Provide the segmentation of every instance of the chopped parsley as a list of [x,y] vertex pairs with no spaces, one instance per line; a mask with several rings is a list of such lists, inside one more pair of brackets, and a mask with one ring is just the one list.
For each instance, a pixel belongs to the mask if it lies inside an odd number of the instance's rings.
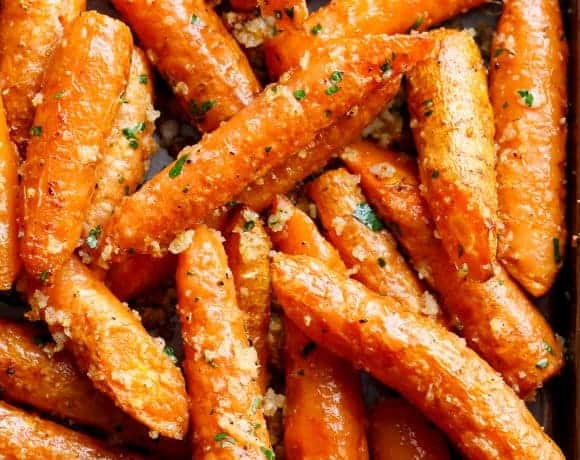
[[311,32],[313,35],[317,35],[322,31],[322,27],[321,24],[317,24],[311,28]]
[[195,25],[200,23],[200,20],[198,16],[194,14],[193,13],[190,20],[190,24]]
[[239,201],[233,200],[232,200],[228,202],[224,205],[228,208],[232,208],[239,204]]
[[522,98],[526,106],[531,107],[533,106],[534,98],[533,94],[528,90],[519,89],[521,90],[517,90],[517,94]]
[[228,443],[230,444],[234,444],[236,443],[235,439],[228,435],[224,432],[223,432],[216,434],[214,437],[214,441],[219,442],[221,447],[224,447],[224,444]]
[[173,348],[171,346],[167,345],[166,345],[163,350],[166,355],[168,355],[175,365],[177,362],[178,361]]
[[128,103],[128,99],[126,97],[126,93],[124,92],[122,92],[119,97],[119,101],[124,104]]
[[383,257],[379,257],[377,260],[378,265],[382,268],[384,268],[386,265],[386,261]]
[[296,100],[299,101],[303,100],[306,96],[306,93],[304,89],[298,89],[293,92],[293,95]]
[[261,406],[262,400],[259,396],[255,396],[253,399],[252,404],[250,408],[251,414],[255,414]]
[[122,175],[118,175],[117,181],[119,184],[123,184],[125,180],[125,179]]
[[47,280],[49,275],[49,271],[47,270],[43,270],[45,271],[42,271],[39,278],[42,283],[45,283]]
[[425,113],[424,111],[424,116],[427,117],[431,116],[433,112],[432,105],[433,107],[433,101],[432,99],[428,99],[424,101],[423,100],[422,104],[426,109]]
[[341,81],[342,81],[342,79],[344,72],[338,71],[333,71],[330,77],[330,80],[333,82],[337,83]]
[[548,343],[544,341],[543,343],[543,347],[547,353],[554,354],[553,349],[553,347]]
[[275,456],[274,452],[270,449],[262,446],[263,447],[260,447],[261,450],[267,460],[275,460]]
[[146,74],[143,74],[139,75],[139,83],[145,85],[149,84],[148,83],[148,76]]
[[243,228],[243,232],[247,232],[252,230],[255,226],[255,222],[252,220],[250,220],[245,222]]
[[98,244],[98,240],[101,234],[102,230],[101,226],[97,224],[97,226],[91,229],[86,239],[86,243],[89,248],[93,249],[97,248]]
[[409,33],[410,32],[414,30],[418,30],[420,28],[424,21],[424,19],[423,15],[419,15],[409,29]]
[[217,101],[213,100],[209,100],[205,101],[199,104],[194,100],[190,102],[190,111],[195,117],[199,118],[203,118],[207,112],[217,105]]
[[560,264],[562,260],[560,250],[560,243],[558,238],[553,238],[552,243],[553,241],[553,244],[554,260],[556,264]]
[[542,358],[536,363],[536,367],[539,369],[544,369],[548,366],[549,362],[550,361],[546,358]]
[[332,85],[325,90],[326,95],[332,95],[338,92],[340,89],[341,88],[336,85]]
[[65,90],[61,90],[54,94],[54,99],[61,99],[66,95],[66,91]]
[[183,167],[187,160],[189,156],[189,154],[184,154],[177,159],[169,171],[168,176],[173,179],[177,177],[182,173]]
[[36,125],[37,126],[33,126],[30,130],[30,135],[33,136],[37,137],[41,135],[42,133],[42,126]]
[[127,140],[130,147],[136,149],[138,146],[137,134],[145,130],[146,124],[145,122],[140,122],[132,128],[123,128],[122,133]]
[[305,345],[301,351],[301,355],[303,358],[307,358],[314,350],[316,347],[316,343],[311,341]]
[[353,212],[353,217],[366,226],[375,232],[380,230],[384,228],[384,225],[369,205],[369,204],[363,202],[358,204]]

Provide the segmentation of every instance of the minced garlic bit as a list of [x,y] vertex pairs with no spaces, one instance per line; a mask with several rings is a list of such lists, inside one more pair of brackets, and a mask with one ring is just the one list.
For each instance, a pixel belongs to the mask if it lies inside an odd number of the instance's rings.
[[268,388],[264,396],[263,403],[263,410],[265,416],[270,417],[274,415],[278,409],[283,409],[285,405],[285,396],[281,394],[277,394],[272,388]]
[[248,16],[241,13],[228,12],[223,15],[225,21],[228,25],[233,35],[238,42],[246,48],[254,48],[261,45],[264,41],[274,36],[276,32],[276,26],[274,17],[254,17],[248,20]]
[[439,306],[436,300],[430,292],[424,290],[423,295],[424,305],[421,311],[424,314],[430,316],[437,316],[440,310]]
[[381,179],[392,178],[395,174],[395,170],[390,164],[386,163],[376,163],[369,168],[369,171],[378,178]]
[[168,249],[171,253],[176,255],[184,251],[191,245],[193,238],[194,230],[189,230],[182,232],[176,236],[174,240],[170,243]]

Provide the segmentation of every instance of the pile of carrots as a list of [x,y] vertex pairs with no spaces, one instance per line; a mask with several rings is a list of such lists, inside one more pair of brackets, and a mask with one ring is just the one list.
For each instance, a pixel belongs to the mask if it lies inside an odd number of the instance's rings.
[[[548,293],[563,263],[566,244],[565,197],[567,47],[558,0],[504,0],[487,67],[471,34],[449,28],[427,29],[482,4],[484,0],[333,0],[310,15],[302,0],[234,0],[232,9],[258,12],[276,26],[262,47],[270,81],[260,83],[247,57],[214,8],[201,0],[111,0],[120,19],[86,9],[84,0],[4,0],[0,12],[0,290],[17,292],[27,304],[26,322],[0,318],[0,457],[10,459],[275,459],[450,459],[449,443],[467,459],[564,459],[561,450],[545,433],[523,403],[563,368],[563,345],[529,298]],[[203,134],[199,142],[184,148],[173,162],[143,184],[156,144],[155,68],[171,89],[175,111]],[[183,359],[181,364],[163,339],[150,335],[129,303],[171,278],[175,280]],[[417,157],[360,139],[363,131],[404,86]],[[274,354],[281,354],[285,397],[282,441],[272,436],[271,400],[271,368]],[[368,405],[364,402],[360,370],[390,390]],[[272,306],[281,308],[284,340],[280,349],[272,344]]]

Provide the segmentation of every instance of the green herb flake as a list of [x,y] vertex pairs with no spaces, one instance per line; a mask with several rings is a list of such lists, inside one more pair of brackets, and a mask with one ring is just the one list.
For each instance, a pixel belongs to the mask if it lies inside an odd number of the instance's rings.
[[178,361],[174,350],[171,346],[167,345],[166,345],[163,350],[166,355],[168,355],[174,364],[177,364]]
[[534,98],[533,94],[528,90],[519,89],[521,90],[517,90],[517,94],[522,98],[526,106],[531,107],[533,106]]
[[325,90],[326,95],[333,95],[339,91],[340,89],[341,88],[336,85],[332,85]]
[[101,226],[97,224],[97,226],[91,229],[86,239],[86,243],[88,247],[92,249],[96,249],[98,245],[98,241],[100,237],[102,230]]
[[311,32],[313,35],[317,35],[322,31],[322,27],[321,24],[317,24],[311,28]]
[[64,90],[62,90],[55,93],[54,98],[55,99],[61,99],[66,95],[66,91]]
[[33,126],[30,130],[30,135],[36,137],[40,136],[42,133],[42,126],[36,125],[37,126]]
[[543,347],[545,351],[553,355],[554,353],[553,348],[550,344],[545,341],[543,343]]
[[186,162],[189,156],[189,154],[184,154],[177,159],[169,171],[168,175],[171,179],[178,177],[182,172],[184,165]]
[[438,178],[440,174],[438,170],[433,170],[431,174],[431,178],[434,179]]
[[306,93],[304,89],[298,89],[293,92],[293,95],[297,101],[301,101],[302,100],[306,97]]
[[119,97],[119,99],[120,103],[127,104],[129,102],[127,98],[126,97],[126,93],[124,92],[122,92]]
[[219,442],[221,447],[225,447],[223,446],[228,443],[230,444],[234,444],[236,443],[235,439],[230,436],[226,433],[222,432],[217,434],[214,437],[214,441]]
[[128,196],[130,193],[130,188],[127,184],[124,188],[124,192],[125,196]]
[[307,358],[315,349],[316,347],[316,343],[311,341],[304,346],[300,353],[303,358]]
[[250,220],[245,222],[243,228],[243,232],[247,232],[252,230],[255,226],[255,222],[252,220]]
[[125,179],[122,175],[118,175],[117,180],[117,181],[119,184],[123,184],[125,180]]
[[548,358],[542,358],[536,363],[536,367],[539,369],[544,369],[549,365],[549,361]]
[[45,283],[47,280],[49,275],[49,271],[47,270],[43,270],[45,271],[42,271],[39,277],[39,280],[43,283]]
[[146,122],[141,122],[131,128],[123,128],[122,133],[124,137],[128,140],[128,143],[131,148],[136,149],[138,146],[137,134],[144,131],[146,126]]
[[261,406],[262,400],[259,396],[255,396],[253,399],[250,409],[251,414],[255,414]]
[[338,71],[334,71],[330,76],[330,80],[333,82],[337,83],[341,81],[342,81],[343,76],[344,72]]
[[382,268],[384,268],[386,265],[386,261],[383,257],[379,257],[377,260],[378,265]]
[[145,85],[149,84],[148,83],[148,76],[146,74],[143,74],[139,75],[139,83]]
[[195,101],[191,101],[190,106],[190,110],[193,116],[200,118],[203,118],[207,112],[217,105],[217,101],[213,100],[208,100],[199,104]]
[[229,209],[230,209],[234,207],[238,204],[239,204],[239,201],[233,200],[232,200],[228,202],[224,205]]
[[200,23],[200,19],[199,18],[196,14],[192,14],[191,16],[190,23],[192,25],[196,25]]
[[560,250],[560,242],[558,238],[553,238],[552,241],[553,244],[554,260],[556,264],[560,264],[562,260]]
[[391,75],[392,71],[392,64],[390,60],[386,59],[384,63],[380,66],[380,70],[382,71],[383,76],[387,77]]
[[409,30],[409,32],[414,31],[412,30],[417,30],[420,28],[424,21],[424,19],[423,15],[419,15],[411,26]]
[[366,203],[363,202],[358,204],[353,212],[353,217],[366,226],[375,232],[380,230],[384,228],[383,224],[371,207]]
[[275,456],[274,452],[270,449],[262,446],[260,448],[266,459],[267,460],[275,460]]

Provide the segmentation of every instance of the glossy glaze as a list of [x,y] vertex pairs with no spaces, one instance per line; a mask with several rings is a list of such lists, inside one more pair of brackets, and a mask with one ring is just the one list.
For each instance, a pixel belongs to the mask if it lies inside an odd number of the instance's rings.
[[176,278],[179,303],[178,309],[185,352],[184,371],[189,389],[189,393],[194,459],[265,459],[264,449],[271,449],[262,408],[261,393],[258,380],[257,352],[249,344],[245,330],[243,315],[236,302],[236,294],[232,274],[227,264],[227,257],[223,248],[221,234],[204,226],[197,226],[194,231],[190,245],[179,257]]
[[[563,364],[562,348],[546,321],[512,279],[500,268],[493,278],[482,284],[461,278],[448,258],[440,240],[436,238],[426,205],[420,193],[415,163],[403,155],[379,149],[368,143],[358,143],[341,156],[351,171],[361,176],[361,185],[367,197],[384,221],[398,229],[397,238],[410,257],[421,277],[441,296],[442,305],[468,343],[491,364],[522,397],[530,396],[548,379],[559,372]],[[377,164],[393,167],[393,177],[382,179],[371,173],[371,168]]]
[[[312,59],[308,68],[298,70],[281,83],[270,86],[248,106],[215,131],[204,136],[199,143],[182,151],[179,160],[163,170],[117,208],[108,229],[104,255],[118,259],[130,248],[138,252],[163,251],[176,235],[194,223],[199,222],[213,210],[233,199],[250,183],[284,161],[287,157],[305,147],[316,138],[317,133],[339,119],[354,106],[364,101],[366,96],[380,88],[389,78],[381,78],[385,57],[396,53],[390,78],[394,78],[426,56],[432,48],[432,41],[425,36],[409,37],[372,36],[340,42],[330,47],[336,52],[330,53],[322,51],[320,56]],[[342,69],[340,86],[333,84],[329,77],[338,69]],[[299,101],[292,93],[303,90],[307,96]],[[333,94],[326,94],[329,87],[340,88]]]
[[202,0],[114,0],[112,3],[139,38],[151,62],[161,73],[168,82],[182,107],[183,112],[203,131],[211,131],[218,127],[221,122],[230,118],[251,102],[261,88],[245,56],[234,39],[227,31],[220,18],[211,7]]
[[[567,45],[564,35],[559,4],[556,0],[509,0],[504,3],[504,12],[500,18],[492,48],[492,61],[490,67],[490,93],[494,109],[496,127],[498,196],[501,225],[499,235],[499,257],[508,272],[534,296],[541,296],[550,289],[561,266],[566,245],[565,202],[565,185],[567,89]],[[522,95],[522,91],[528,91],[532,98],[528,106]]]
[[8,0],[3,2],[0,14],[0,83],[6,111],[6,115],[11,137],[17,145],[22,156],[24,157],[37,103],[37,95],[40,91],[52,55],[65,31],[85,8],[85,0],[33,0],[24,2],[17,0]]
[[408,75],[408,102],[415,144],[419,153],[419,171],[426,201],[445,249],[458,271],[470,279],[485,281],[492,276],[497,247],[496,234],[497,196],[495,176],[495,159],[493,113],[488,96],[486,73],[480,52],[473,38],[465,32],[440,30],[435,35],[440,41],[439,55],[419,65]]
[[80,15],[67,32],[51,61],[42,93],[42,102],[37,108],[33,123],[36,130],[29,143],[23,178],[24,208],[24,235],[21,241],[21,255],[28,273],[37,277],[55,272],[69,259],[79,240],[86,211],[89,207],[96,181],[95,170],[119,106],[119,96],[126,86],[132,49],[132,38],[129,29],[121,22],[95,12],[87,12]]
[[413,313],[366,288],[358,282],[332,271],[323,263],[308,257],[277,254],[272,262],[272,282],[275,295],[287,316],[312,339],[370,373],[414,404],[450,438],[466,457],[475,460],[493,460],[503,458],[534,460],[565,459],[560,450],[543,431],[525,405],[497,373],[458,337],[433,321]]

